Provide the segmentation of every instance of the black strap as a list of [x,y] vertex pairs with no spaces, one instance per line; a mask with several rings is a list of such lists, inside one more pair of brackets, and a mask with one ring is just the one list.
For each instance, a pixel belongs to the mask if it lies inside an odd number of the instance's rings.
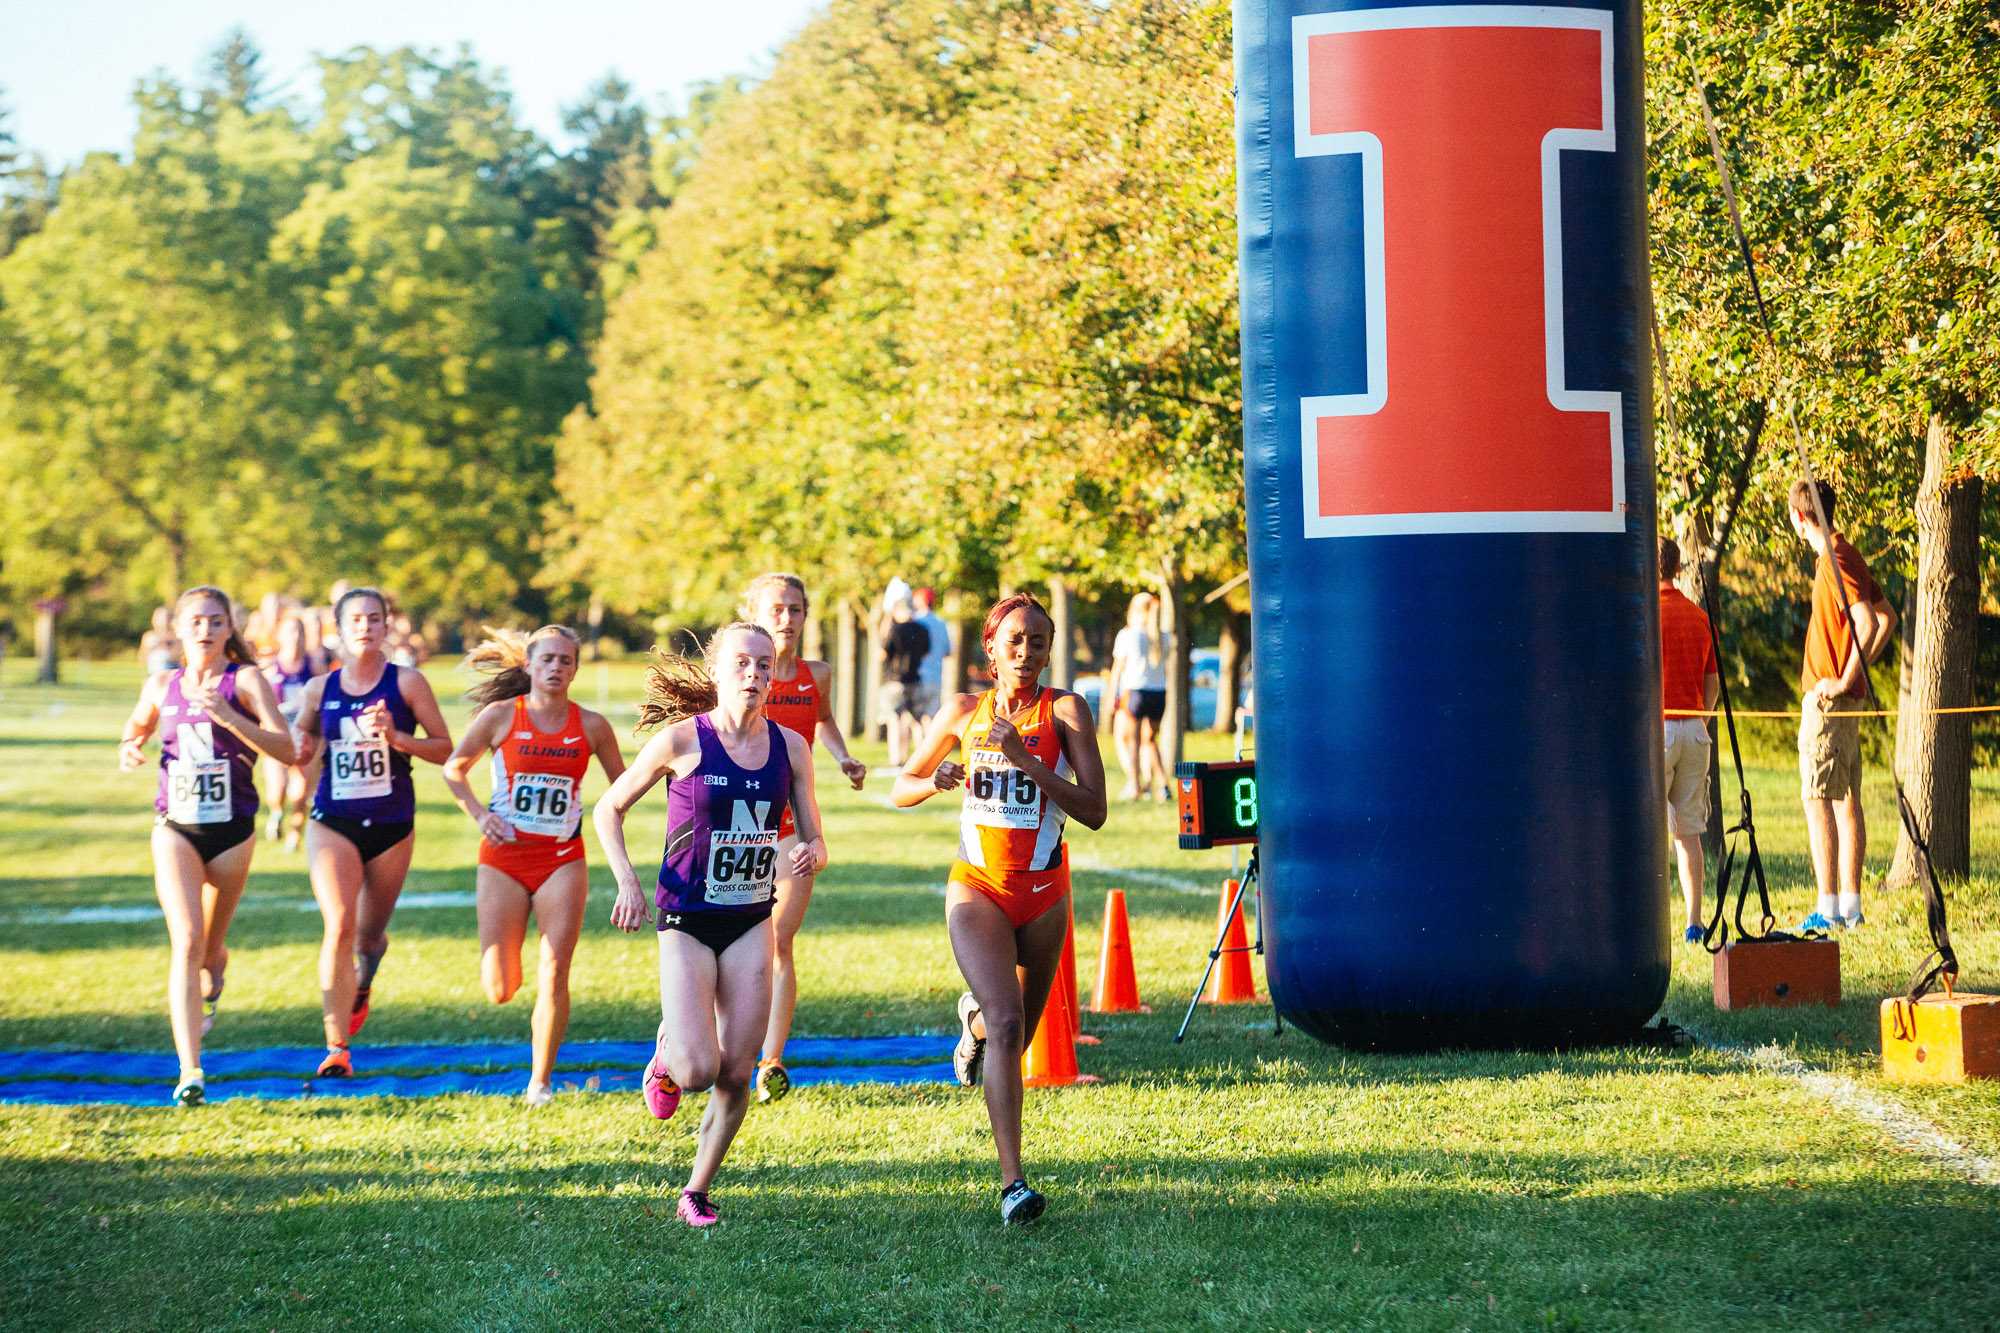
[[1928,845],[1919,832],[1915,816],[1899,782],[1897,788],[1899,810],[1904,828],[1916,850],[1921,871],[1929,934],[1934,948],[1918,965],[1905,998],[1913,1005],[1942,981],[1949,991],[1959,975],[1959,963],[1950,938],[1945,899],[1934,869]]
[[[1726,831],[1724,851],[1718,862],[1713,915],[1704,930],[1702,945],[1711,953],[1719,953],[1729,944],[1730,932],[1724,918],[1730,886],[1735,875],[1738,850],[1737,834],[1743,835],[1745,849],[1737,891],[1734,918],[1738,941],[1768,942],[1825,937],[1818,931],[1799,936],[1775,930],[1776,919],[1772,910],[1766,874],[1756,836],[1752,800],[1745,774],[1725,673],[1721,671],[1722,653],[1718,629],[1719,613],[1713,588],[1709,590],[1707,605],[1709,634],[1718,669],[1720,701],[1739,790],[1740,812],[1738,822]],[[1759,899],[1759,925],[1754,932],[1742,918],[1753,882]]]

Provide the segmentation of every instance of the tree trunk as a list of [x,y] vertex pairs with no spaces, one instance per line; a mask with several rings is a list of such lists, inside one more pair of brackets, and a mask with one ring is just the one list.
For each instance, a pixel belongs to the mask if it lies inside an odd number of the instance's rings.
[[944,665],[941,685],[944,696],[966,692],[969,684],[969,668],[978,658],[981,647],[979,640],[979,623],[966,620],[963,614],[964,599],[955,593],[945,616],[951,641]]
[[851,602],[843,598],[836,606],[836,656],[834,664],[835,716],[846,736],[860,740],[862,721],[858,708],[858,630],[856,613]]
[[1898,686],[1896,708],[1898,720],[1894,741],[1893,770],[1899,779],[1910,770],[1913,761],[1917,732],[1916,728],[1901,725],[1901,718],[1913,716],[1914,665],[1916,658],[1915,630],[1919,620],[1919,582],[1914,580],[1906,586],[1902,603],[1899,609],[1897,674]]
[[603,660],[602,639],[602,628],[605,611],[603,599],[594,591],[590,596],[586,614],[588,657],[590,661],[597,662]]
[[163,599],[171,606],[186,587],[184,572],[187,561],[187,543],[182,533],[181,516],[176,512],[172,528],[167,539],[166,589]]
[[[1942,419],[1933,413],[1927,434],[1924,472],[1916,504],[1919,556],[1909,688],[1898,719],[1897,747],[1902,781],[1920,832],[1928,839],[1933,867],[1940,877],[1964,878],[1970,869],[1971,717],[1966,714],[1939,715],[1936,710],[1972,704],[1979,588],[1978,526],[1982,487],[1978,477],[1955,479],[1946,475],[1950,436]],[[1921,872],[1920,854],[1901,827],[1886,887],[1911,885]]]
[[864,733],[870,740],[881,741],[886,739],[886,719],[881,715],[880,696],[883,633],[890,621],[886,615],[872,615],[866,620],[862,646],[863,658],[860,668],[862,687],[861,709],[865,720]]
[[1249,625],[1247,615],[1229,611],[1225,609],[1220,642],[1216,713],[1211,730],[1225,734],[1234,734],[1234,714],[1241,691]]
[[1073,690],[1075,678],[1075,661],[1073,609],[1069,586],[1059,578],[1049,584],[1050,601],[1049,608],[1053,625],[1049,683],[1056,689]]
[[824,617],[808,616],[806,623],[799,652],[803,658],[810,660],[824,660]]
[[53,609],[37,606],[35,634],[37,665],[36,682],[40,684],[59,684],[57,641],[58,612]]
[[1165,716],[1161,723],[1158,744],[1170,778],[1182,758],[1188,721],[1188,685],[1190,657],[1182,581],[1169,567],[1163,570],[1158,590],[1161,604],[1161,628],[1166,650],[1167,679]]

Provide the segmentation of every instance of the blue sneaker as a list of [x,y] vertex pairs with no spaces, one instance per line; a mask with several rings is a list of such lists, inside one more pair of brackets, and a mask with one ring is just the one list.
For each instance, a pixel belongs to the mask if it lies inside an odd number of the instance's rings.
[[1816,910],[1803,919],[1795,928],[1795,933],[1803,934],[1811,932],[1830,933],[1833,928],[1833,923],[1823,914]]
[[1685,927],[1682,938],[1683,944],[1699,944],[1703,942],[1705,933],[1704,928],[1699,925],[1691,924]]

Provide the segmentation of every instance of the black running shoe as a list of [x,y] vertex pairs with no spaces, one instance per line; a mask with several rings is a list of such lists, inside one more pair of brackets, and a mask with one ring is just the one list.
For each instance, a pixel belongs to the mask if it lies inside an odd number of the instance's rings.
[[968,1087],[976,1086],[981,1080],[986,1039],[972,1035],[972,1021],[980,1012],[980,1008],[972,993],[968,991],[961,996],[957,1008],[962,1030],[953,1053],[954,1074],[961,1085]]
[[1046,1198],[1027,1184],[1025,1179],[1018,1179],[1004,1187],[1002,1191],[1001,1210],[1003,1224],[1016,1225],[1025,1225],[1033,1222],[1042,1215],[1046,1207]]

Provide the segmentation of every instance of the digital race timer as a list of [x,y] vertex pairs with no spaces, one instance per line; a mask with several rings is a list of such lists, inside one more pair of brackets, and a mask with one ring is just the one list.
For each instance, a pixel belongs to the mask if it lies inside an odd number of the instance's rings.
[[1254,760],[1215,762],[1183,762],[1176,767],[1177,798],[1179,821],[1179,845],[1183,850],[1256,842],[1258,825],[1258,793]]

